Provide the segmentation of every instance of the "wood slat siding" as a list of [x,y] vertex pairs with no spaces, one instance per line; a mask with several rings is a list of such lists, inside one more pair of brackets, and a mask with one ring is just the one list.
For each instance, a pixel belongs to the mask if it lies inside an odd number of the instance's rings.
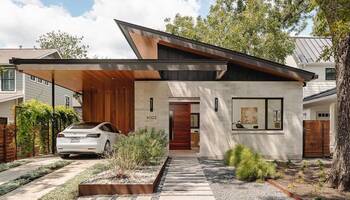
[[102,82],[96,81],[89,82],[87,79],[84,83],[83,96],[83,121],[93,121],[100,122],[105,121],[110,122],[116,126],[121,131],[126,134],[134,129],[134,80],[116,80],[106,79]]
[[329,120],[304,120],[303,124],[304,130],[303,135],[304,133],[303,150],[304,157],[323,157],[330,156],[330,145],[329,124]]
[[16,159],[16,154],[15,135],[15,126],[13,125],[0,125],[0,162],[8,162],[12,161]]

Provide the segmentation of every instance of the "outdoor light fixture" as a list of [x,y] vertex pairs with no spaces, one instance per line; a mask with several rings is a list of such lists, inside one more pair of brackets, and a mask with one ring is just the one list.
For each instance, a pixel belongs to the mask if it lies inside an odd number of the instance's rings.
[[150,100],[150,112],[153,112],[153,97],[151,97]]
[[215,97],[215,109],[214,107],[216,113],[218,110],[218,99],[219,98]]

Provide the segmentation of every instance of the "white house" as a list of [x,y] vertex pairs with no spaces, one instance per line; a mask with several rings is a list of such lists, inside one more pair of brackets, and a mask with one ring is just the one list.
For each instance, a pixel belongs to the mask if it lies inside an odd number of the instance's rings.
[[[51,104],[51,82],[48,80],[44,80],[36,76],[25,74],[15,69],[14,65],[9,63],[9,61],[12,57],[40,59],[59,59],[61,58],[57,50],[53,49],[22,48],[14,48],[0,49],[0,66],[2,69],[0,79],[0,119],[2,123],[14,123],[14,106],[18,105],[22,102],[32,99],[36,99],[45,103]],[[73,91],[62,87],[56,86],[56,92],[55,105],[61,105],[72,106]]]

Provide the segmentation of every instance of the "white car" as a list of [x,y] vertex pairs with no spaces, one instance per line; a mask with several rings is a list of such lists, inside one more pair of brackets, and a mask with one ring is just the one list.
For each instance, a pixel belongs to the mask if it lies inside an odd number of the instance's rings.
[[114,127],[111,123],[107,122],[84,122],[82,123],[74,124],[68,127],[57,135],[57,141],[56,145],[59,156],[63,158],[68,158],[70,154],[97,154],[101,155],[110,153],[112,151],[112,147],[115,143],[117,139],[117,135],[122,133]]

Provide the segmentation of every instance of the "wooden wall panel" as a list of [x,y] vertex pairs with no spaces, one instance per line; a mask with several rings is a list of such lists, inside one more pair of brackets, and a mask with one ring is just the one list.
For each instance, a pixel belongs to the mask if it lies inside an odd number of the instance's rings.
[[104,81],[95,82],[91,82],[88,80],[84,81],[83,98],[83,121],[107,121],[113,124],[124,133],[128,133],[134,129],[134,80],[115,80],[107,79]]
[[330,156],[330,149],[329,120],[304,120],[303,125],[304,132],[303,130],[304,137],[303,146],[303,151],[304,157],[325,157]]

